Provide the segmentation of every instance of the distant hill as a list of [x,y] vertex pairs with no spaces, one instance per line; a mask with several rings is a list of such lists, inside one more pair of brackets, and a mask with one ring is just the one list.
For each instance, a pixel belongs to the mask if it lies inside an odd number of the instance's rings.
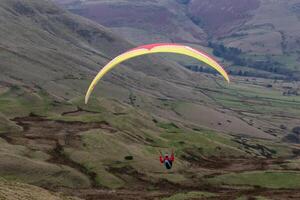
[[[140,38],[135,38],[134,41],[138,41],[143,38],[143,31],[145,31],[145,38],[152,34],[161,35],[165,35],[165,39],[173,40],[179,42],[204,42],[211,38],[223,41],[226,45],[239,48],[246,52],[255,51],[255,53],[272,54],[282,54],[284,51],[289,52],[295,52],[299,47],[299,36],[300,28],[299,11],[300,0],[287,1],[281,0],[270,1],[266,0],[254,0],[250,1],[242,0],[205,0],[201,1],[179,0],[175,1],[165,0],[155,2],[145,1],[125,1],[115,0],[111,1],[95,0],[87,0],[83,1],[75,0],[53,0],[65,6],[70,10],[76,13],[91,19],[111,28],[118,30],[120,34],[124,34],[128,33],[140,34]],[[189,38],[186,34],[193,36]],[[154,39],[149,37],[148,41]]]
[[120,1],[116,0],[110,1],[61,1],[57,0],[56,2],[64,5],[70,10],[75,13],[86,17],[106,26],[107,26],[129,39],[133,42],[139,44],[161,41],[168,42],[174,42],[205,43],[207,35],[201,28],[191,21],[185,12],[186,9],[179,4],[162,1],[153,2],[151,1]]
[[[241,55],[237,55],[233,58],[218,54],[218,56],[224,57],[237,66],[244,66],[256,69],[256,73],[250,71],[246,68],[241,68],[249,76],[268,77],[258,70],[270,72],[274,74],[285,75],[289,79],[300,79],[300,73],[299,63],[300,57],[298,49],[300,48],[300,25],[299,10],[300,0],[294,0],[291,1],[279,0],[270,1],[266,0],[254,0],[250,1],[242,0],[205,0],[197,1],[183,0],[139,1],[122,1],[118,0],[108,1],[97,0],[75,1],[69,1],[53,0],[63,5],[68,9],[73,12],[93,20],[110,28],[126,38],[138,44],[156,41],[165,41],[194,43],[206,46],[210,42],[224,45],[226,47],[232,47],[241,50]],[[264,61],[266,66],[256,66],[262,65],[256,61]],[[236,75],[239,71],[232,69]],[[277,76],[269,76],[274,79]]]

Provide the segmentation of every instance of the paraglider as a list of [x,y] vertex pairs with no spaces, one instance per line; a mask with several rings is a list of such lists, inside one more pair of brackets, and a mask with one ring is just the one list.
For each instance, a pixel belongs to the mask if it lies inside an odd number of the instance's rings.
[[229,82],[229,78],[225,70],[212,58],[206,54],[200,51],[188,46],[170,43],[160,43],[156,44],[151,44],[143,46],[138,47],[134,49],[128,51],[118,56],[112,60],[105,66],[101,69],[90,85],[87,91],[85,98],[85,103],[87,104],[90,96],[96,85],[103,76],[119,64],[129,59],[139,56],[148,54],[161,53],[172,53],[185,55],[199,60],[207,64],[216,70],[224,77],[227,82]]
[[[176,44],[166,43],[160,43],[156,44],[151,44],[143,46],[138,47],[134,49],[128,51],[118,56],[112,60],[105,66],[104,66],[96,76],[90,85],[87,91],[85,98],[85,103],[87,104],[90,96],[96,85],[100,80],[103,76],[119,64],[129,59],[143,55],[158,53],[171,53],[180,54],[195,58],[213,68],[217,71],[224,77],[227,82],[229,82],[229,78],[225,70],[212,58],[208,55],[200,51],[188,46]],[[174,153],[173,150],[170,157],[167,153],[163,156],[160,151],[160,161],[168,170],[171,169],[174,161]]]
[[162,165],[163,163],[167,170],[171,169],[175,158],[173,149],[170,157],[168,154],[169,153],[165,153],[164,157],[163,155],[160,151],[160,161]]

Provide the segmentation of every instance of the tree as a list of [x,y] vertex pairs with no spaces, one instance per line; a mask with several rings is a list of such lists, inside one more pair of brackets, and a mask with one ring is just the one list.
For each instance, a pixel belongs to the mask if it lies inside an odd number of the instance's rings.
[[294,133],[298,135],[300,135],[300,126],[297,126],[293,128],[292,131]]

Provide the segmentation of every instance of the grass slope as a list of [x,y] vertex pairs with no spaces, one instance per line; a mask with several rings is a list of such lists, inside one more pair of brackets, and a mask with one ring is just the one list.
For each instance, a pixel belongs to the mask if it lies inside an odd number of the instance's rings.
[[65,196],[61,194],[52,193],[44,189],[34,186],[26,184],[15,182],[7,181],[2,179],[0,182],[0,197],[1,199],[10,200],[81,200],[77,197]]
[[286,171],[282,172],[278,171],[255,171],[251,172],[247,172],[238,174],[227,174],[215,177],[209,180],[210,181],[221,184],[228,185],[249,185],[263,187],[265,188],[282,189],[290,188],[297,189],[300,187],[299,182],[299,178],[300,178],[299,174],[295,171]]
[[[97,66],[106,63],[111,57],[132,46],[97,24],[73,15],[56,7],[48,1],[0,1],[1,25],[1,68],[5,73],[1,74],[0,105],[1,118],[0,129],[1,138],[0,159],[1,176],[9,180],[25,182],[54,190],[58,188],[68,188],[75,193],[80,189],[100,189],[133,189],[144,192],[166,188],[168,194],[163,194],[164,198],[178,192],[178,187],[186,189],[192,197],[199,188],[209,183],[209,179],[227,174],[240,174],[260,171],[264,168],[282,170],[285,177],[285,171],[291,171],[300,166],[298,162],[280,164],[280,159],[290,159],[297,155],[298,146],[280,143],[281,137],[299,121],[297,116],[298,98],[291,96],[282,96],[284,82],[278,82],[271,88],[265,86],[271,82],[263,79],[257,81],[234,78],[231,85],[225,87],[219,76],[215,77],[191,73],[181,68],[175,63],[168,62],[158,57],[148,57],[129,62],[112,73],[100,84],[88,105],[84,105],[83,98],[85,90],[93,74],[98,70]],[[172,148],[176,149],[176,163],[169,173],[158,162],[158,150],[168,151]],[[288,130],[279,129],[283,118],[294,119],[285,121]],[[243,130],[236,130],[239,124],[243,124]],[[7,30],[19,30],[7,35]],[[216,181],[211,187],[220,185]],[[280,113],[279,108],[285,111]]]

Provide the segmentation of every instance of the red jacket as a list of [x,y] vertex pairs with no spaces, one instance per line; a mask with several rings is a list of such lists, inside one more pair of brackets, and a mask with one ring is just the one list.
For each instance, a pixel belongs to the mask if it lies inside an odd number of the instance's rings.
[[172,153],[170,157],[166,155],[163,159],[162,155],[160,155],[160,162],[163,163],[164,163],[165,160],[168,160],[173,162],[174,160],[174,154]]

